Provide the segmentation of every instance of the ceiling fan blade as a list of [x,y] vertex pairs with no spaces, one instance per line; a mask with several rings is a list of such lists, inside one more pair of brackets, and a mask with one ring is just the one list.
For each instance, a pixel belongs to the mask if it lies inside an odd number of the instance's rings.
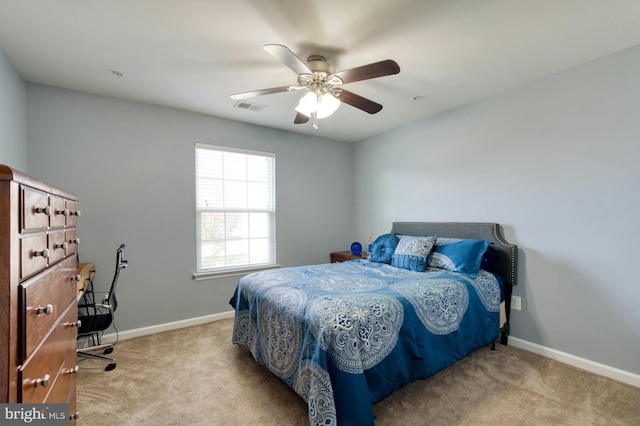
[[268,44],[264,45],[264,49],[297,74],[313,74],[305,62],[295,55],[290,49],[283,45],[277,44]]
[[334,75],[339,77],[343,82],[343,84],[370,79],[400,73],[400,66],[393,60],[386,60],[335,73]]
[[290,90],[290,86],[281,86],[277,87],[257,90],[232,94],[231,97],[232,99],[239,100],[260,96],[282,92],[286,92]]
[[295,124],[303,124],[308,122],[309,121],[309,117],[303,114],[298,112],[295,118],[294,123]]
[[341,89],[341,92],[338,98],[341,102],[348,104],[354,107],[364,111],[370,114],[374,114],[382,110],[383,106],[375,102],[351,92]]

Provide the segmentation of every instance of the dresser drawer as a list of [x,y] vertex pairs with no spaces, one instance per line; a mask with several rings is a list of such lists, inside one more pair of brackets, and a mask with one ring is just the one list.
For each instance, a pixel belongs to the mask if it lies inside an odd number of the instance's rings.
[[68,405],[69,403],[70,422],[70,426],[72,426],[76,424],[76,420],[78,419],[79,415],[80,414],[76,411],[77,409],[77,405],[76,400],[77,402],[76,393],[76,388],[74,385],[74,387],[69,395],[69,399],[67,401]]
[[79,241],[77,237],[77,232],[75,228],[69,228],[65,230],[65,237],[67,244],[66,252],[68,256],[77,253]]
[[48,262],[50,265],[55,263],[61,260],[66,256],[68,244],[65,237],[65,230],[56,230],[48,233],[48,243],[49,255]]
[[50,208],[47,193],[33,189],[27,186],[22,185],[20,186],[21,192],[20,214],[21,222],[21,232],[28,231],[32,231],[42,229],[46,229],[49,225],[49,220]]
[[66,206],[66,200],[63,198],[51,195],[49,200],[50,206],[50,227],[54,228],[58,227],[61,228],[65,226],[67,222],[67,217],[69,212]]
[[[21,402],[28,403],[40,403],[47,400],[47,396],[53,387],[55,382],[65,365],[65,360],[75,357],[76,348],[77,328],[69,325],[77,321],[77,307],[76,303],[71,303],[60,319],[54,326],[51,332],[23,366],[19,369],[19,378],[21,385]],[[59,402],[66,402],[66,398]]]
[[38,277],[22,283],[20,288],[21,294],[21,304],[24,308],[22,322],[22,329],[26,337],[20,350],[22,360],[27,359],[72,300],[76,299],[77,291],[77,285],[75,278],[77,271],[76,257],[70,257],[49,269]]
[[66,207],[68,214],[66,224],[69,227],[77,227],[78,217],[80,216],[80,212],[78,209],[78,202],[70,200],[66,200]]
[[49,253],[46,234],[42,233],[20,239],[21,262],[20,271],[21,271],[20,278],[24,279],[32,275],[45,269],[47,264]]
[[76,356],[75,351],[66,359],[58,372],[58,374],[46,398],[45,403],[66,403],[69,401],[70,391],[74,388],[76,381],[76,375],[77,369]]

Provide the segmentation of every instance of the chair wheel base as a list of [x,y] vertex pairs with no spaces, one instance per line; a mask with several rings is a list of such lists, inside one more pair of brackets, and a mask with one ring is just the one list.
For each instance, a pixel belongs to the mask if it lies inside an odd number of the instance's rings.
[[110,348],[106,348],[103,352],[103,354],[108,354],[112,353],[114,349],[112,348],[114,347],[108,347]]
[[111,363],[113,364],[109,364],[105,367],[105,371],[110,371],[115,369],[116,367],[116,363]]

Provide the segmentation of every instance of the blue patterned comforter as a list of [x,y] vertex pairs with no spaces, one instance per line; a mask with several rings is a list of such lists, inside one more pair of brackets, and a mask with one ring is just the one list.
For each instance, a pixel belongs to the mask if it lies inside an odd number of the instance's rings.
[[248,347],[255,359],[286,383],[308,403],[310,425],[374,425],[373,405],[401,387],[415,380],[429,377],[477,349],[494,341],[499,334],[499,312],[501,289],[495,276],[482,270],[476,279],[437,269],[415,272],[365,260],[278,269],[253,273],[240,279],[235,293],[230,302],[236,311],[232,342]]

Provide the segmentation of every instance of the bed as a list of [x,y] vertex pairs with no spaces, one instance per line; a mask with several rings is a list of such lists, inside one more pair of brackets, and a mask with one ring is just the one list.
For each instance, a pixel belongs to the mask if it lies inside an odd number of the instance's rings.
[[233,343],[247,347],[255,359],[283,381],[308,403],[309,422],[313,425],[374,425],[373,405],[408,383],[431,376],[480,348],[500,342],[507,345],[509,309],[512,286],[516,284],[517,247],[505,241],[496,223],[436,222],[394,222],[391,231],[376,238],[368,260],[294,267],[255,272],[240,279],[230,303],[235,309]]

